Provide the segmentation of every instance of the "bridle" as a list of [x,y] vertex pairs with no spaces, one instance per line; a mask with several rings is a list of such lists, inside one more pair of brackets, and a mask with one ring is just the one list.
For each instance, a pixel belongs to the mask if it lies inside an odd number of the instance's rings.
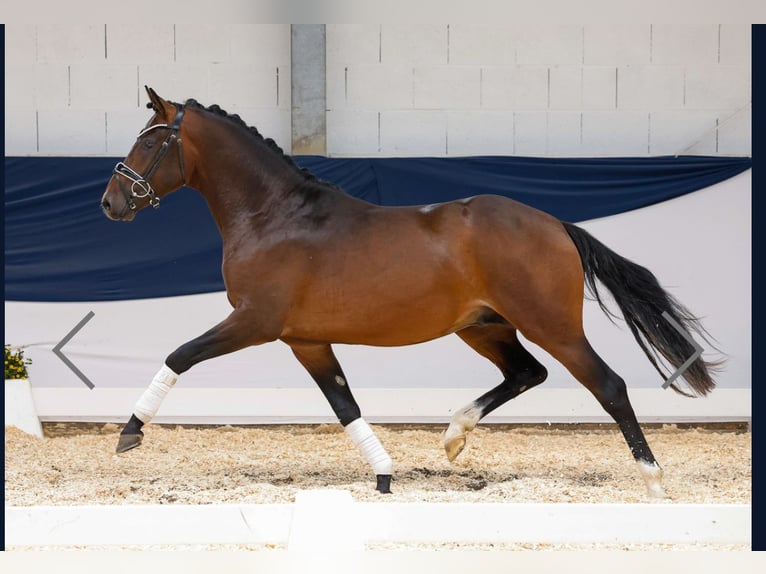
[[171,124],[154,124],[141,131],[136,138],[140,138],[152,130],[160,128],[168,129],[169,133],[145,175],[141,175],[123,162],[118,162],[113,169],[113,174],[124,177],[131,182],[130,195],[123,190],[130,211],[136,211],[136,204],[134,200],[148,197],[150,205],[155,209],[159,207],[160,201],[149,181],[168,151],[173,141],[177,141],[179,157],[179,165],[183,182],[186,182],[183,157],[182,142],[180,135],[180,129],[186,106],[180,106]]

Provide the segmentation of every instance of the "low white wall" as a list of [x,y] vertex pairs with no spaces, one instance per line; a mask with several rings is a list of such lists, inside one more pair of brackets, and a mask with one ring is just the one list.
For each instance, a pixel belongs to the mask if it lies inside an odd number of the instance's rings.
[[11,547],[70,546],[187,545],[224,544],[285,544],[290,552],[361,552],[366,544],[419,543],[507,543],[588,544],[596,543],[723,544],[747,544],[751,541],[750,505],[650,504],[443,503],[355,503],[349,492],[333,490],[299,491],[294,504],[80,506],[74,507],[6,507],[7,545]]

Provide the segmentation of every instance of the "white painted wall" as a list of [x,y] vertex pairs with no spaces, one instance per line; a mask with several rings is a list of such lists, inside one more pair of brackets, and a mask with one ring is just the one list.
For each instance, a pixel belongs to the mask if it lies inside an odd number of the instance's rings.
[[289,150],[290,136],[290,42],[289,25],[215,24],[190,23],[168,24],[108,24],[81,24],[63,23],[55,25],[6,24],[6,155],[52,155],[125,156],[133,143],[136,135],[149,118],[143,86],[148,84],[164,97],[177,101],[192,97],[206,105],[217,104],[229,112],[235,113]]
[[328,150],[333,155],[470,155],[483,154],[557,156],[650,155],[679,154],[750,155],[750,30],[748,25],[666,25],[658,24],[487,26],[459,24],[333,25],[327,28],[328,122]]
[[[327,24],[327,123],[329,156],[472,155],[476,154],[571,156],[694,154],[750,155],[750,28],[749,24],[627,24],[490,26],[467,24]],[[165,97],[181,101],[191,96],[207,105],[214,103],[236,113],[290,151],[290,37],[288,25],[225,24],[144,24],[139,35],[134,24],[59,24],[6,24],[6,154],[11,155],[124,155],[148,117],[142,85],[149,84]]]

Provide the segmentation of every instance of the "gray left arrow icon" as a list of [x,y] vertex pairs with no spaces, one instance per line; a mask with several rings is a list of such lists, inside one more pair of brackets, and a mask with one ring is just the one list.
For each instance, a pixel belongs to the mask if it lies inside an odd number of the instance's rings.
[[63,362],[91,389],[92,389],[96,386],[65,356],[61,350],[74,336],[78,332],[84,327],[86,323],[92,319],[95,314],[92,310],[52,349],[54,354]]

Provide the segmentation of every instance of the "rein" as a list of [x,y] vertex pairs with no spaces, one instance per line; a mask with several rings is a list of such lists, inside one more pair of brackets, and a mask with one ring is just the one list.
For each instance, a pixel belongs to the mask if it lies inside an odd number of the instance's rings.
[[148,127],[140,132],[137,137],[140,138],[147,133],[158,128],[162,128],[170,130],[166,138],[145,175],[141,175],[123,162],[118,162],[113,169],[113,174],[124,177],[131,182],[130,194],[125,192],[127,203],[131,211],[136,211],[136,204],[134,200],[149,197],[150,205],[155,209],[159,207],[160,201],[149,181],[168,151],[173,141],[177,141],[179,157],[179,165],[183,182],[186,183],[182,144],[180,136],[180,129],[185,110],[184,105],[178,110],[172,124],[156,124]]

